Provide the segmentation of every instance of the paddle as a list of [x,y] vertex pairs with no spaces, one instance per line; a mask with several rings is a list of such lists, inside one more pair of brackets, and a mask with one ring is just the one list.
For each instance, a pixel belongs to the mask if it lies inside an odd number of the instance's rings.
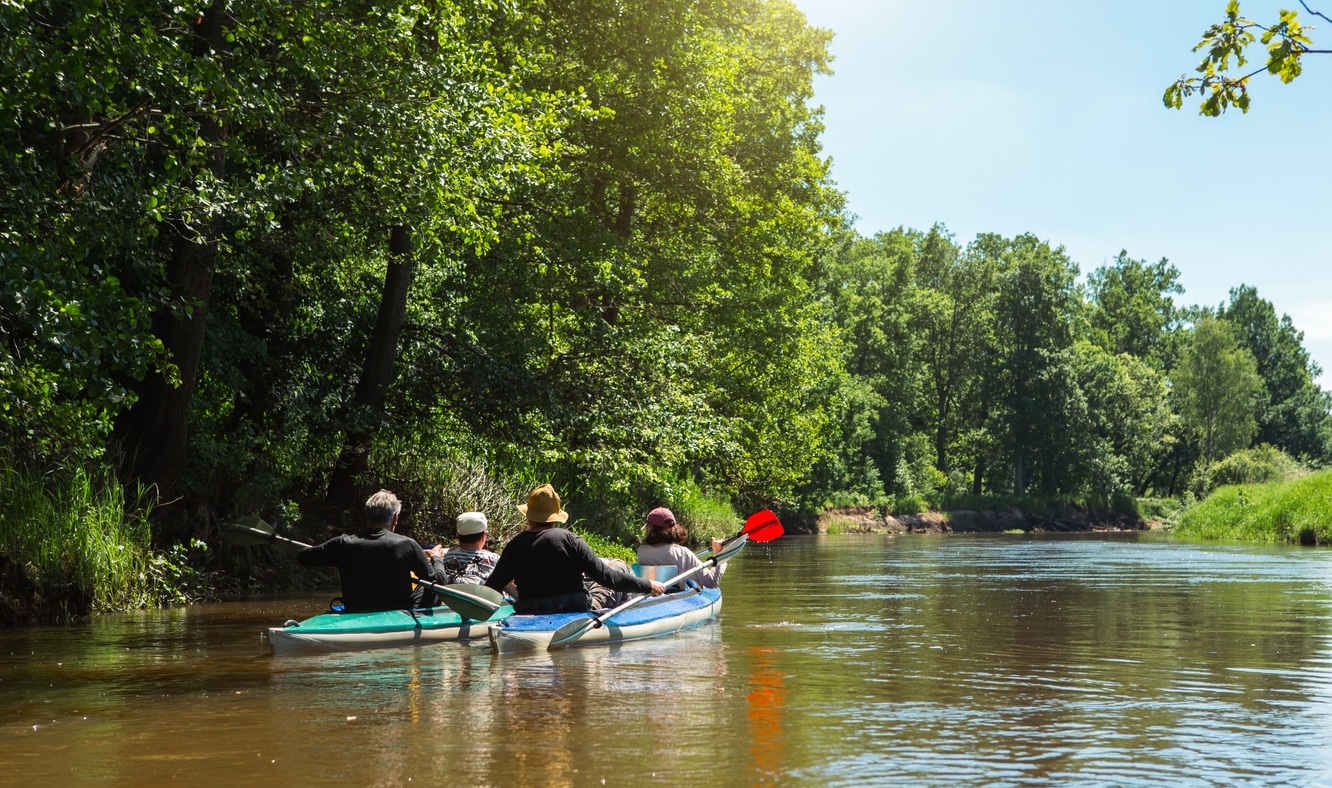
[[[486,586],[469,584],[456,584],[442,585],[416,578],[415,582],[432,590],[440,595],[444,604],[461,617],[469,620],[482,621],[489,619],[502,604],[503,598],[499,592]],[[231,524],[224,526],[222,530],[224,539],[232,545],[262,545],[280,542],[305,549],[310,545],[277,534],[270,524],[255,516],[246,516]]]
[[[765,542],[778,538],[785,532],[773,512],[765,511],[751,516],[740,533],[725,542],[717,554],[704,560],[700,565],[680,574],[670,581],[672,585],[679,584],[696,574],[727,559],[741,550],[748,541]],[[548,646],[548,651],[571,645],[589,631],[602,626],[613,617],[651,598],[649,593],[635,597],[599,616],[579,619],[568,623],[556,630]]]
[[[744,535],[748,535],[752,541],[765,542],[778,537],[783,534],[783,528],[776,515],[770,510],[764,510],[754,514],[747,518],[742,529],[722,543],[723,551],[726,545]],[[711,547],[696,554],[701,561],[712,553]],[[770,532],[771,536],[764,536]]]

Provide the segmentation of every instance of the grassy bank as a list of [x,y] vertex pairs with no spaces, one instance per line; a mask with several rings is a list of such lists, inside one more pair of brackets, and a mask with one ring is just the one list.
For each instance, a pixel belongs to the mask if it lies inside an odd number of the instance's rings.
[[1325,470],[1292,480],[1222,487],[1184,513],[1172,534],[1181,537],[1278,544],[1332,544],[1332,470]]
[[0,463],[0,508],[6,521],[0,532],[0,626],[169,604],[183,604],[205,595],[201,577],[191,564],[191,551],[202,549],[202,543],[176,547],[161,553],[153,552],[146,500],[127,506],[123,488],[108,471],[78,467],[62,468],[47,474],[33,473],[11,463]]

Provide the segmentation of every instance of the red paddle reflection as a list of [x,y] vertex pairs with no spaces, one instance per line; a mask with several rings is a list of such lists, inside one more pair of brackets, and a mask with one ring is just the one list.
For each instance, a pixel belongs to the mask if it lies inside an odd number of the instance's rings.
[[750,690],[746,696],[751,760],[751,783],[756,784],[772,783],[782,775],[784,761],[784,733],[783,726],[786,698],[789,691],[784,687],[785,677],[776,667],[777,649],[752,647],[745,652],[751,661]]

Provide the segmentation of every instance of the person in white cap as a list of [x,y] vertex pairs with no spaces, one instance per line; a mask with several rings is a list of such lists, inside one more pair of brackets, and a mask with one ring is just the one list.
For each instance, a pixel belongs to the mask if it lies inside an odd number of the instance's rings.
[[456,521],[457,544],[445,550],[438,547],[431,550],[432,562],[437,573],[445,577],[445,583],[483,584],[489,577],[499,559],[499,555],[484,548],[488,537],[488,521],[483,512],[466,512],[459,515]]

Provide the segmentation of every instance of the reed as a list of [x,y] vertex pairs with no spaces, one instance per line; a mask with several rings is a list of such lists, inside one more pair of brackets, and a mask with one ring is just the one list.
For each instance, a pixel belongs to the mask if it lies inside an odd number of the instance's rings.
[[5,527],[0,530],[0,551],[22,567],[37,589],[40,616],[66,618],[82,614],[147,607],[155,602],[153,574],[150,570],[151,538],[147,508],[139,504],[127,512],[123,488],[107,470],[89,470],[80,466],[59,468],[41,475],[9,462],[0,462],[0,511],[5,512]]
[[1282,544],[1332,544],[1332,470],[1325,470],[1294,479],[1272,482],[1221,487],[1204,500],[1185,511],[1171,534],[1181,537],[1243,542]]

